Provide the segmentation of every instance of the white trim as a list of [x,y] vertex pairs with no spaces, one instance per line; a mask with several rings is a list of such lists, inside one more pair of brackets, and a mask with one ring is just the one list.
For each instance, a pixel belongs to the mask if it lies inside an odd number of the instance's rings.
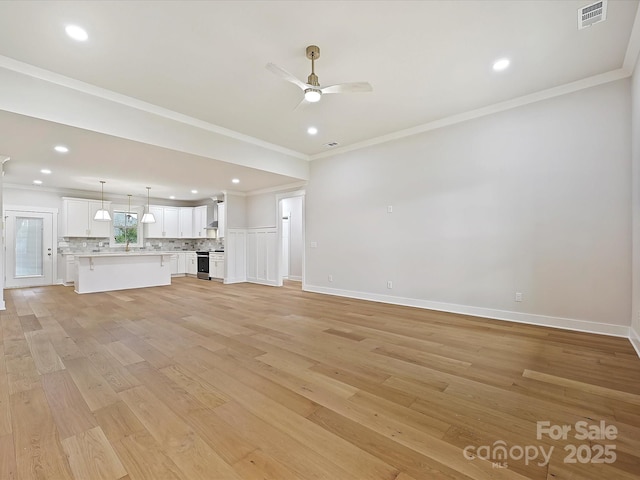
[[386,295],[336,289],[305,284],[303,290],[311,292],[372,301],[397,305],[408,306],[446,312],[535,325],[590,333],[629,338],[629,327],[582,320],[517,312],[454,304]]
[[[27,206],[9,205],[5,205],[3,209],[4,212],[9,211],[21,211],[35,213],[47,213],[58,214],[60,209],[56,208],[42,207]],[[57,232],[57,227],[53,229]],[[54,243],[56,240],[54,238]]]
[[308,155],[274,144],[207,122],[131,97],[59,74],[4,56],[0,55],[0,66],[12,71],[100,98],[176,121],[231,138],[303,160],[309,160]]
[[640,8],[637,8],[636,15],[627,47],[623,63],[623,69],[627,70],[628,72],[633,73],[640,51]]
[[634,330],[633,326],[629,328],[629,338],[631,342],[632,345],[636,351],[637,354],[640,358],[640,334]]
[[308,183],[307,181],[299,181],[301,182],[296,182],[279,186],[271,187],[259,190],[254,190],[243,195],[248,196],[252,196],[276,192],[284,192],[290,189],[297,189],[301,187],[305,187]]
[[349,145],[310,156],[311,160],[332,157],[336,155],[408,137],[482,117],[567,94],[629,77],[633,73],[621,68],[616,70],[593,76],[574,82],[544,90],[538,92],[447,117],[414,127]]

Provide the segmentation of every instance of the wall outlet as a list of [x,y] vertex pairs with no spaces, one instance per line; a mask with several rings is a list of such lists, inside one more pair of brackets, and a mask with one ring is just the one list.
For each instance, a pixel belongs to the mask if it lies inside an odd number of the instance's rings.
[[328,280],[329,282],[333,282],[333,275],[329,274],[331,275],[328,275]]
[[388,289],[392,289],[393,288],[393,284],[391,280],[387,281],[387,287]]
[[388,206],[387,207],[387,213],[392,213],[393,211],[393,207],[394,206],[390,205]]
[[317,248],[317,242],[313,241],[311,242],[310,243],[310,248]]
[[523,294],[520,292],[516,292],[515,295],[515,301],[518,302],[522,302],[523,300]]

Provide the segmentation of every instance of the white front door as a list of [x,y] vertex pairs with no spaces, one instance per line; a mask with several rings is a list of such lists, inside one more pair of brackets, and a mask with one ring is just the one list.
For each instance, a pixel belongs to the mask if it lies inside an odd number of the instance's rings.
[[54,258],[53,245],[53,214],[49,213],[12,210],[5,211],[6,231],[5,244],[6,248],[5,259],[5,287],[23,287],[49,285],[54,284],[53,273]]

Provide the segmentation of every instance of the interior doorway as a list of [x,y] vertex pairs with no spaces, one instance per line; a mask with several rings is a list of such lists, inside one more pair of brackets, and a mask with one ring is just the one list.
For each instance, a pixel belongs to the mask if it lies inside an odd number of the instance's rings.
[[286,279],[301,282],[303,281],[304,259],[304,192],[294,192],[286,196],[281,197],[278,202],[280,239],[280,258],[279,269],[281,279]]
[[54,214],[50,212],[39,212],[27,210],[20,210],[6,209],[5,214],[5,286],[8,288],[50,285],[54,284],[54,275],[56,263],[56,256],[53,250],[55,234]]
[[290,212],[284,212],[282,218],[281,224],[282,242],[281,267],[281,273],[283,279],[288,279],[290,274],[290,261],[291,255],[290,234],[291,236],[290,227]]

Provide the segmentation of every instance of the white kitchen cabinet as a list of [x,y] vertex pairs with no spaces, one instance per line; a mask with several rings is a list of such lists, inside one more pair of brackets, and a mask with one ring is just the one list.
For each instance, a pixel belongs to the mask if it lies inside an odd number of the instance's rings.
[[217,203],[218,220],[218,224],[217,237],[220,238],[224,238],[225,234],[226,211],[225,203]]
[[209,277],[219,279],[224,279],[224,254],[218,253],[210,253],[209,258]]
[[146,238],[179,238],[179,207],[173,207],[150,205],[149,208],[149,212],[153,214],[156,220],[155,223],[146,224]]
[[179,209],[176,207],[164,207],[164,230],[166,238],[178,238],[179,234]]
[[74,255],[65,254],[67,255],[58,254],[58,262],[59,276],[65,286],[74,283],[77,270],[77,261]]
[[180,207],[179,210],[179,234],[178,238],[194,238],[194,207]]
[[170,268],[172,276],[178,276],[186,274],[186,252],[176,252],[171,254],[170,259]]
[[207,233],[206,229],[207,225],[207,206],[206,205],[202,206],[194,207],[193,228],[194,238],[207,238]]
[[[102,202],[94,200],[67,198],[63,198],[63,237],[83,237],[106,238],[111,237],[111,222],[97,221],[94,220],[95,213],[102,208]],[[104,202],[104,208],[109,211],[111,202]]]
[[156,222],[145,224],[146,229],[145,234],[146,238],[162,238],[164,232],[163,217],[164,211],[163,207],[150,205],[149,208],[149,213],[153,214]]
[[186,252],[180,252],[182,253],[178,253],[178,274],[182,275],[186,274]]
[[185,259],[186,267],[185,274],[197,276],[197,269],[198,265],[197,260],[197,254],[194,252],[188,252],[185,255]]

